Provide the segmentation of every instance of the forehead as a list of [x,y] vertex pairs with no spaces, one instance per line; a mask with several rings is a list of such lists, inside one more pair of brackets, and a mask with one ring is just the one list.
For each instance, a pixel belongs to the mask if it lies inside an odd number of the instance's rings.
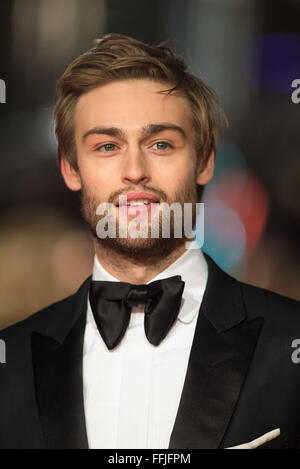
[[185,96],[173,93],[169,94],[160,92],[172,87],[172,85],[159,83],[148,79],[142,79],[138,80],[133,80],[119,81],[107,84],[94,89],[82,95],[78,100],[75,111],[75,123],[76,133],[81,133],[97,125],[110,125],[131,130],[137,129],[150,123],[161,122],[170,122],[181,126],[185,129],[187,133],[192,132],[192,116],[189,101]]

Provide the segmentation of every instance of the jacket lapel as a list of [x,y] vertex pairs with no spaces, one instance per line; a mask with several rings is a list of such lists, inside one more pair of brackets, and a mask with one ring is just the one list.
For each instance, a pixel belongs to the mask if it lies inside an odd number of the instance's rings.
[[208,280],[199,314],[192,346],[186,376],[179,407],[169,445],[169,449],[178,448],[218,448],[221,444],[235,407],[252,358],[263,320],[259,317],[248,322],[240,287],[237,281],[218,268],[212,259],[205,254],[208,264]]
[[86,316],[86,302],[90,281],[89,277],[77,293],[63,302],[51,311],[53,320],[49,325],[49,313],[44,315],[48,325],[38,327],[32,334],[32,356],[35,381],[36,396],[42,430],[46,447],[51,449],[70,448],[88,448],[85,420],[83,395],[82,362],[83,344]]

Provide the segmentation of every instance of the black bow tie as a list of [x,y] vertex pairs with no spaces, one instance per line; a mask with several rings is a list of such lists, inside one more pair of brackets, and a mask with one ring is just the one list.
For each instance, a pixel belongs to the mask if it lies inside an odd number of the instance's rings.
[[138,285],[134,285],[124,282],[92,281],[90,289],[90,302],[93,314],[100,333],[109,350],[112,349],[122,340],[128,326],[130,318],[132,305],[145,304],[145,308],[144,327],[146,336],[150,343],[157,346],[166,336],[176,319],[179,311],[183,291],[185,283],[181,280],[181,276],[177,275],[166,279],[154,281],[148,284]]

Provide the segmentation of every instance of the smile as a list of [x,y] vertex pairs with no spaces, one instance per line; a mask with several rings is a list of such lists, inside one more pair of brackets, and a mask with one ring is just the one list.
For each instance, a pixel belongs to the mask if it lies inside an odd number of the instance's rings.
[[146,199],[142,200],[141,199],[139,200],[131,200],[126,202],[128,203],[124,204],[120,204],[119,206],[125,206],[123,205],[130,206],[141,206],[148,205],[152,203],[160,203],[158,202],[154,202],[151,200]]
[[145,201],[147,202],[141,201],[131,201],[124,204],[122,204],[118,206],[119,210],[123,211],[124,212],[128,214],[126,215],[132,215],[134,216],[143,214],[150,213],[155,207],[160,205],[159,202]]
[[133,207],[139,207],[141,208],[151,206],[151,204],[158,204],[160,203],[160,199],[156,196],[150,193],[146,192],[129,192],[129,193],[122,195],[119,196],[117,201],[115,205],[118,207],[126,206]]

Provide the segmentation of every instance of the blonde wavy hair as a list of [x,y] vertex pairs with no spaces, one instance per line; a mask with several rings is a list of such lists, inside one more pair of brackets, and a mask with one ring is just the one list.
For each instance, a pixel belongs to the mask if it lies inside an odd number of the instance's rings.
[[182,92],[189,102],[192,113],[193,124],[196,136],[195,145],[198,163],[205,164],[207,159],[211,152],[216,150],[217,142],[217,131],[218,123],[226,123],[226,117],[213,91],[200,79],[187,70],[187,65],[184,59],[174,54],[170,48],[163,44],[157,45],[150,45],[122,34],[110,33],[95,41],[94,47],[74,60],[67,68],[57,82],[57,103],[55,109],[55,130],[58,142],[58,159],[66,158],[74,169],[78,169],[75,139],[74,134],[74,120],[75,108],[78,98],[83,94],[97,87],[111,82],[130,79],[150,79],[171,86],[162,92],[167,93]]

